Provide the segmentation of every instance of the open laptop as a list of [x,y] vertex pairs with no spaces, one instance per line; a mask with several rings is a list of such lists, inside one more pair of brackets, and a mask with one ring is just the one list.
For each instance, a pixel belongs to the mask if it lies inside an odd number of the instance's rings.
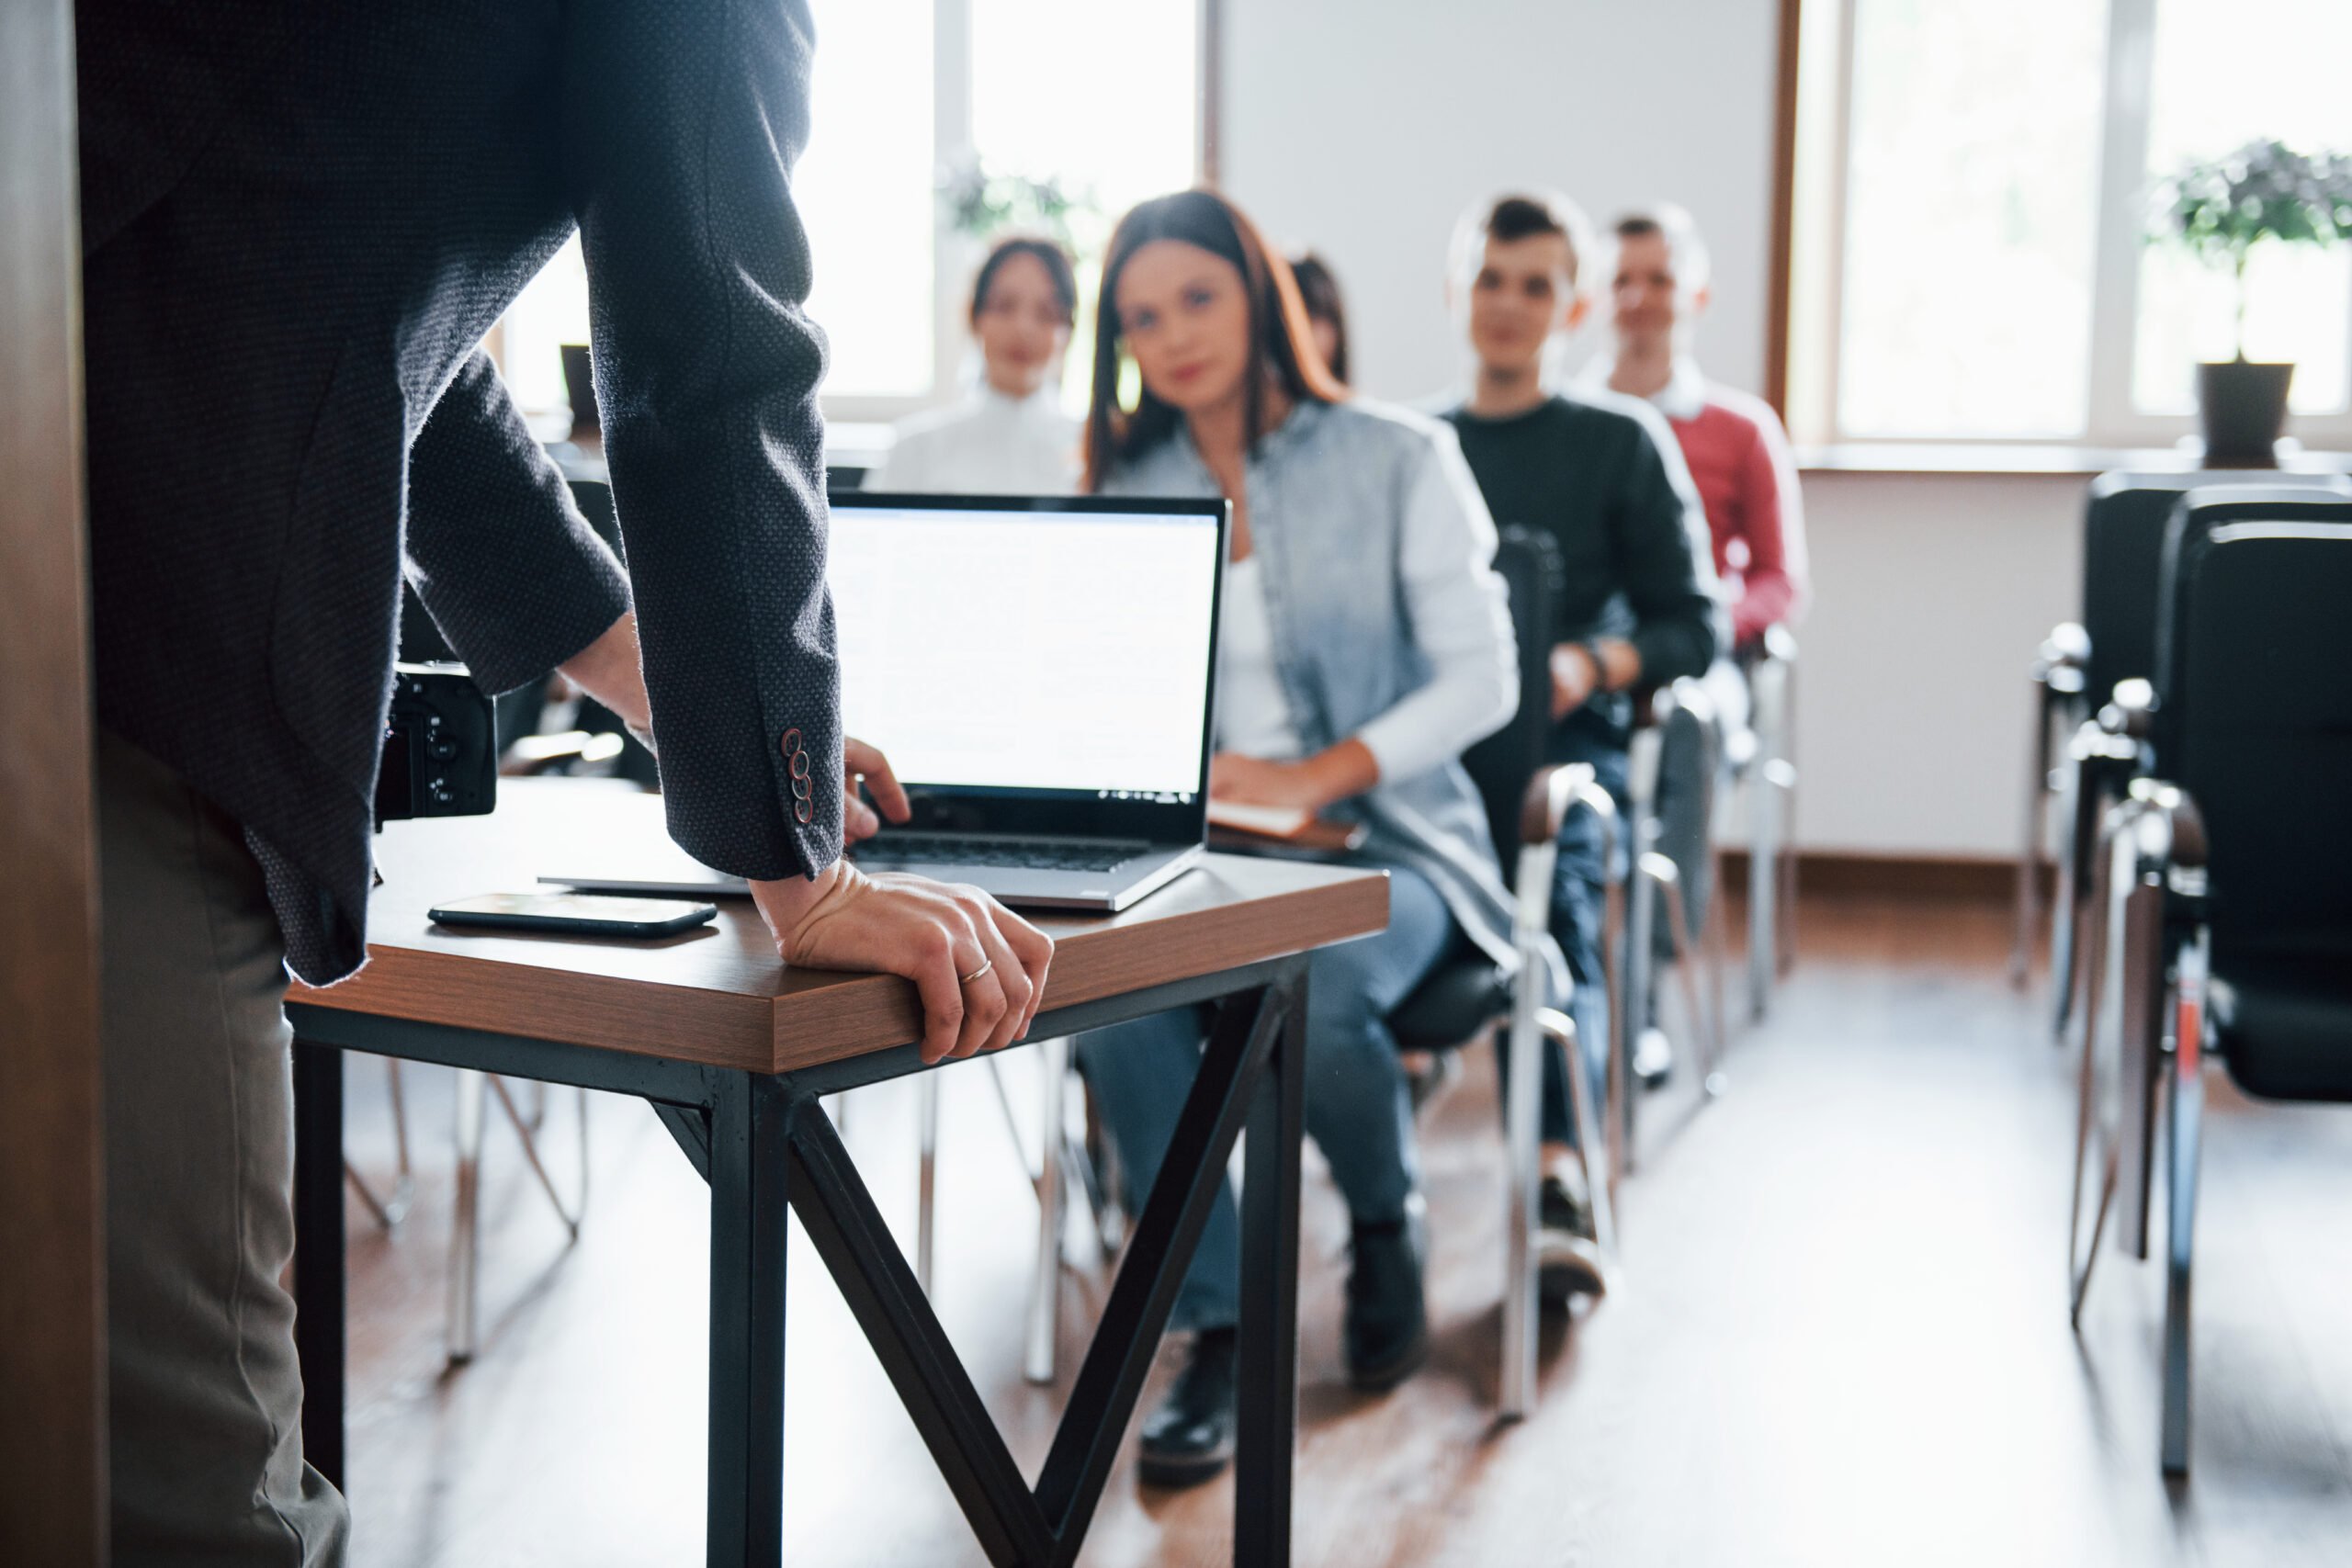
[[[956,497],[856,492],[833,495],[829,579],[835,604],[846,728],[884,750],[909,793],[915,815],[850,851],[859,866],[977,885],[1009,905],[1116,911],[1172,879],[1204,853],[1218,605],[1230,508],[1221,500]],[[547,877],[587,891],[704,895],[745,891],[742,881],[701,869],[679,852],[676,865],[606,868],[613,875]]]

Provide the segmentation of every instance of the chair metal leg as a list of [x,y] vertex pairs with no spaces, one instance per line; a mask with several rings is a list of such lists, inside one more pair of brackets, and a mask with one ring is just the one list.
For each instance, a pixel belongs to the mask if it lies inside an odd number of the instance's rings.
[[1702,1006],[1694,966],[1696,956],[1678,869],[1668,856],[1655,852],[1642,856],[1642,869],[1660,892],[1671,931],[1677,935],[1679,955],[1673,965],[1688,1018],[1705,1096],[1711,1099],[1720,1092],[1720,1041],[1713,1036]]
[[344,1178],[382,1230],[392,1231],[403,1220],[413,1204],[413,1182],[405,1119],[400,1061],[387,1056],[389,1097],[395,1133],[397,1172],[392,1192],[380,1198],[347,1156],[342,1161]]
[[919,1186],[915,1269],[918,1284],[927,1298],[933,1294],[933,1275],[936,1162],[939,1124],[939,1074],[935,1071],[920,1074],[917,1078],[919,1136]]
[[[567,1209],[541,1158],[536,1144],[535,1129],[543,1124],[546,1100],[544,1082],[535,1100],[536,1119],[526,1119],[503,1078],[493,1074],[488,1081],[516,1132],[526,1160],[571,1240],[576,1241],[584,1209],[585,1150],[582,1154],[582,1201],[581,1211]],[[585,1122],[583,1089],[582,1129],[584,1140]]]
[[[1514,1004],[1508,1034],[1506,1109],[1508,1154],[1499,1413],[1504,1419],[1521,1419],[1532,1408],[1537,1380],[1538,1273],[1535,1247],[1542,1159],[1539,1122],[1542,1073],[1541,988],[1523,978],[1514,988]],[[1571,1087],[1584,1076],[1586,1066],[1572,1051],[1566,1066]]]
[[[1634,1052],[1643,1027],[1655,976],[1654,929],[1658,898],[1649,854],[1637,854],[1629,874],[1627,926],[1622,960],[1623,1006],[1613,1022],[1614,1052],[1624,1086],[1617,1103],[1623,1168],[1629,1175],[1638,1168],[1637,1116]],[[1643,1023],[1634,1021],[1636,1010],[1645,1014]]]
[[1710,897],[1702,921],[1699,951],[1705,966],[1713,1029],[1717,1042],[1717,1070],[1710,1081],[1709,1092],[1720,1094],[1725,1086],[1722,1081],[1722,1060],[1728,1054],[1729,1028],[1724,976],[1727,961],[1727,917],[1724,910],[1723,863],[1721,852],[1711,848],[1709,852],[1713,857],[1713,884],[1716,896]]
[[[2105,1232],[2116,1182],[2116,1151],[2112,1138],[2105,1137],[2100,1112],[2104,1095],[2098,1064],[2108,1053],[2108,1028],[2102,1016],[2110,989],[2120,987],[2120,974],[2110,976],[2110,967],[2120,967],[2121,909],[2117,889],[2120,870],[2127,879],[2133,862],[2126,830],[2134,811],[2120,807],[2101,829],[2100,848],[2094,869],[2093,897],[2084,913],[2084,993],[2078,1078],[2077,1138],[2070,1213],[2068,1250],[2070,1321],[2077,1330]],[[2085,1224],[2085,1200],[2095,1159],[2098,1166],[2096,1204],[2087,1228]]]
[[452,1367],[470,1362],[477,1349],[477,1278],[479,1256],[480,1179],[486,1104],[485,1073],[461,1068],[456,1071],[456,1186],[447,1314],[447,1358]]
[[1041,1145],[1035,1187],[1038,1202],[1039,1230],[1025,1323],[1023,1374],[1032,1383],[1050,1384],[1055,1378],[1058,1325],[1061,1244],[1065,1218],[1062,1161],[1057,1156],[1062,1140],[1065,1088],[1069,1041],[1057,1037],[1040,1041],[1035,1049],[1041,1075]]
[[2012,986],[2022,990],[2030,977],[2031,952],[2039,935],[2041,918],[2040,883],[2046,858],[2053,695],[2044,669],[2036,669],[2033,678],[2032,728],[2028,750],[2029,773],[2024,807],[2022,840],[2015,880],[2015,915],[2009,976]]
[[1766,776],[1767,757],[1760,751],[1748,771],[1747,794],[1750,836],[1747,879],[1747,1001],[1750,1020],[1761,1022],[1768,1013],[1775,973],[1776,871],[1779,850],[1775,815],[1778,803],[1774,787]]
[[1613,1286],[1620,1260],[1613,1214],[1613,1202],[1605,1166],[1590,1152],[1601,1144],[1600,1108],[1595,1106],[1572,1018],[1556,1010],[1544,1008],[1537,1012],[1538,1024],[1566,1054],[1577,1068],[1569,1084],[1571,1109],[1578,1132],[1578,1156],[1586,1179],[1595,1234],[1595,1243],[1602,1258],[1605,1276]]
[[2187,1475],[2189,1466],[2191,1346],[2191,1284],[2204,1093],[2202,1076],[2210,935],[2203,929],[2180,953],[2173,1025],[2174,1040],[2169,1103],[2167,1280],[2164,1345],[2161,1465],[2165,1475]]
[[2081,807],[2084,775],[2080,757],[2071,740],[2064,754],[2055,765],[2059,844],[2052,862],[2053,888],[2050,922],[2050,969],[2052,994],[2057,1011],[2056,1039],[2062,1043],[2074,979],[2074,951],[2076,940],[2076,911],[2082,892],[2077,841],[2085,828]]

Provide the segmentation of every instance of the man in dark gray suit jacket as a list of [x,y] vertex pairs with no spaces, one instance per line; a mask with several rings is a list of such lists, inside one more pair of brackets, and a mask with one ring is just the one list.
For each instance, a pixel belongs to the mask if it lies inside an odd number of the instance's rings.
[[[801,0],[331,6],[316,0],[84,0],[79,8],[91,560],[100,748],[116,1561],[339,1562],[347,1525],[340,1497],[301,1461],[290,1303],[277,1283],[292,1242],[285,971],[328,985],[364,962],[371,809],[404,567],[450,641],[493,690],[560,666],[659,743],[671,831],[703,862],[748,876],[787,961],[895,971],[917,981],[931,1057],[1005,1044],[1034,1016],[1051,943],[984,897],[906,878],[865,878],[841,861],[845,761],[895,784],[840,732],[817,393],[826,344],[804,311],[811,265],[787,179],[806,136],[811,31]],[[576,224],[586,248],[599,396],[628,570],[580,522],[475,345]]]

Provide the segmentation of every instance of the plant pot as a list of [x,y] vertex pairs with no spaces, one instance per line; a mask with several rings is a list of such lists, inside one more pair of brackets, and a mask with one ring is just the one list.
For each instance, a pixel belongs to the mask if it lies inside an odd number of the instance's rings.
[[2276,466],[2275,446],[2282,432],[2294,365],[2290,363],[2255,363],[2241,357],[2231,362],[2208,362],[2199,365],[2199,400],[2207,468],[2267,468]]

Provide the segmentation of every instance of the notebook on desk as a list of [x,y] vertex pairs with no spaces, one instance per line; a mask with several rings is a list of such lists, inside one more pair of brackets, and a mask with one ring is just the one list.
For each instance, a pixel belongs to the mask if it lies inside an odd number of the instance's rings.
[[[1220,584],[1229,513],[1225,501],[911,496],[857,492],[833,496],[830,561],[847,729],[888,753],[914,806],[913,818],[851,849],[857,865],[977,885],[1011,906],[1119,910],[1174,877],[1204,853]],[[681,854],[672,865],[583,866],[594,874],[543,877],[587,891],[699,896],[747,891],[741,880],[701,870]]]

